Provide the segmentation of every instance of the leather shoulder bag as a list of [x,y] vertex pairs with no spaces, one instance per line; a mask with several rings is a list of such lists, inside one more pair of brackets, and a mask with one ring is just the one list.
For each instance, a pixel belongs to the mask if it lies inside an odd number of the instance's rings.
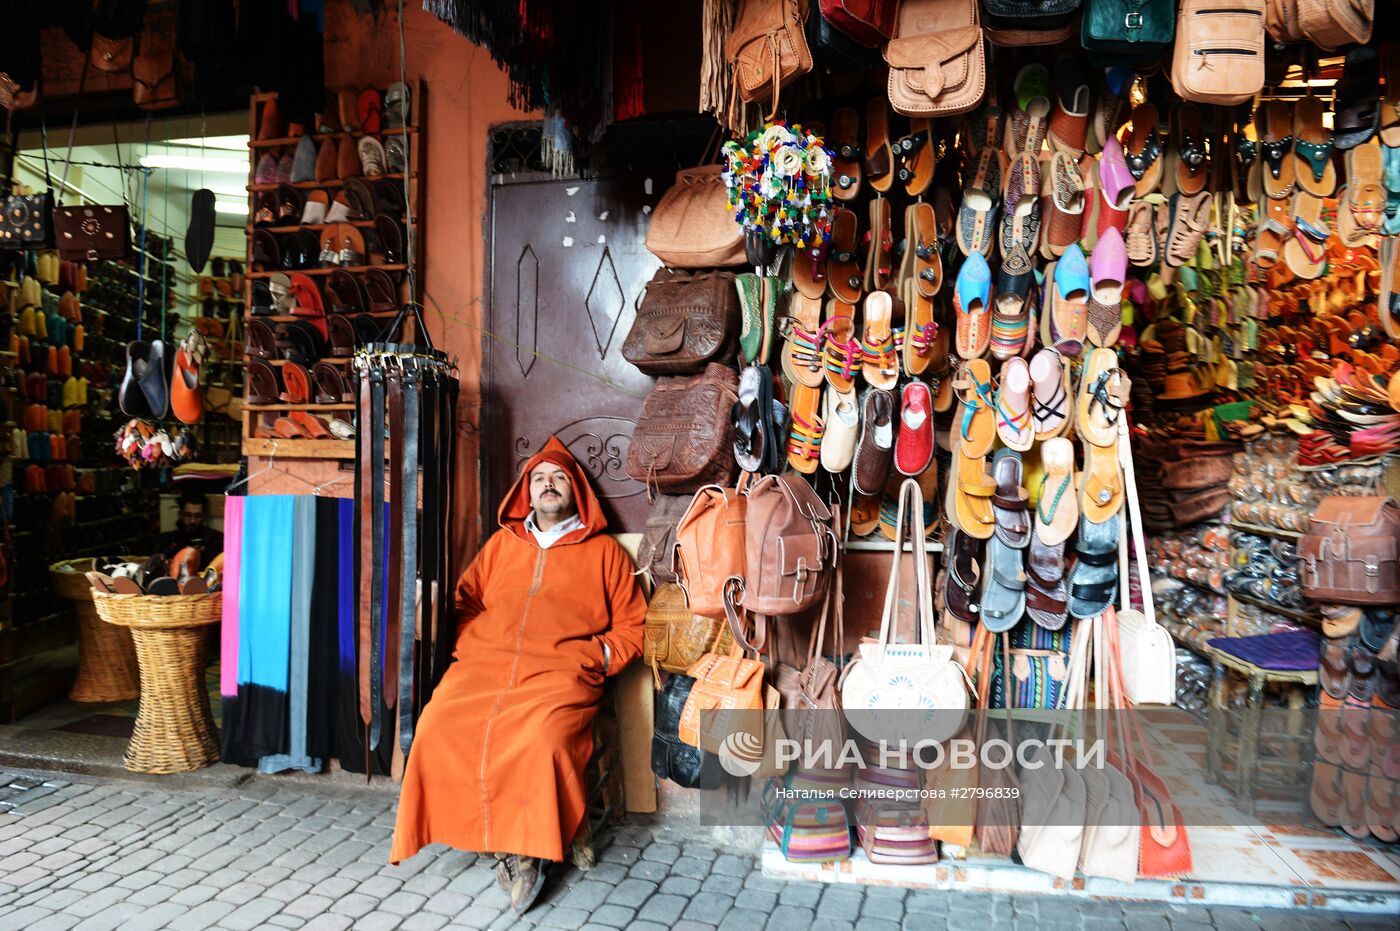
[[710,361],[723,362],[735,355],[740,324],[738,294],[733,273],[714,271],[688,273],[664,268],[658,270],[645,288],[633,325],[622,345],[622,356],[647,375],[691,374],[701,371]]
[[652,771],[659,779],[669,779],[684,788],[714,789],[723,783],[724,774],[716,757],[680,740],[678,734],[679,723],[682,711],[695,683],[694,679],[685,675],[671,675],[656,697],[655,724],[651,752]]
[[646,398],[633,433],[627,460],[627,475],[657,491],[674,494],[691,493],[708,484],[729,484],[737,474],[731,439],[730,411],[737,400],[738,378],[733,369],[711,362],[699,376],[661,378]]
[[752,102],[771,94],[771,107],[765,119],[771,120],[778,111],[780,90],[812,70],[813,59],[804,34],[808,0],[740,0],[734,25],[724,44],[732,73],[732,91],[745,102]]
[[0,249],[36,249],[53,247],[53,234],[52,219],[54,202],[52,192],[52,183],[49,172],[46,137],[43,152],[46,189],[43,193],[12,193],[4,199],[3,210],[0,214]]
[[144,30],[140,37],[139,48],[132,63],[133,91],[134,104],[145,110],[166,109],[180,105],[177,59],[173,27],[152,27]]
[[895,111],[908,116],[921,117],[957,115],[975,108],[983,99],[986,79],[985,53],[977,0],[903,0],[898,11],[895,36],[884,48],[884,57],[889,66],[887,89],[890,104]]
[[727,653],[732,640],[727,624],[717,619],[695,614],[687,607],[683,591],[676,584],[663,584],[654,591],[650,600],[644,628],[643,662],[652,669],[658,688],[661,672],[686,672],[707,652]]
[[130,256],[130,231],[127,211],[125,205],[82,205],[56,207],[54,212],[55,243],[62,260],[87,261],[126,259]]
[[749,487],[746,517],[746,563],[742,604],[749,611],[764,615],[795,614],[818,605],[826,594],[839,546],[832,513],[807,481],[798,475],[766,475]]
[[742,486],[736,489],[718,485],[701,487],[676,526],[675,548],[679,582],[685,593],[688,606],[693,613],[717,619],[725,619],[724,588],[729,578],[742,577],[746,563],[745,533],[747,502]]
[[[842,619],[842,589],[838,570],[835,582],[824,601],[818,623],[811,629],[805,661],[801,668],[782,662],[774,664],[774,682],[782,698],[783,724],[787,736],[817,748],[824,742],[830,742],[834,753],[838,752],[845,738],[845,726],[841,711],[838,683],[840,670],[837,664],[842,656],[844,633]],[[836,661],[829,659],[825,649],[829,618],[834,619],[830,654]]]
[[1304,596],[1318,601],[1357,604],[1394,604],[1400,601],[1400,568],[1397,564],[1397,552],[1400,548],[1400,506],[1389,496],[1347,496],[1329,495],[1321,501],[1299,545]]
[[980,0],[983,25],[988,39],[994,44],[1005,47],[1052,45],[1065,41],[1073,35],[1076,18],[1083,0]]
[[654,503],[646,523],[643,538],[638,548],[637,563],[640,569],[647,572],[653,585],[677,581],[677,571],[675,557],[675,536],[678,523],[691,503],[690,496],[670,495],[660,495]]
[[668,189],[652,212],[645,241],[646,249],[671,268],[696,269],[745,265],[746,260],[742,228],[735,221],[729,204],[722,164],[707,164],[678,172],[673,185]]
[[[727,653],[708,653],[702,656],[687,673],[696,680],[679,719],[678,733],[680,741],[716,753],[728,734],[742,728],[758,740],[745,749],[752,749],[755,763],[761,759],[763,712],[765,708],[764,666],[760,659],[749,656],[734,642]],[[730,712],[760,712],[754,715],[742,715],[726,720],[726,715],[705,715],[706,712]]]
[[1170,81],[1183,100],[1206,104],[1233,105],[1249,100],[1263,88],[1265,78],[1264,43],[1265,0],[1181,0],[1178,13]]
[[1084,0],[1081,22],[1081,45],[1107,64],[1153,63],[1172,47],[1175,31],[1176,0]]
[[[1124,477],[1135,563],[1143,605],[1142,612],[1132,608],[1130,599],[1128,543],[1128,533],[1121,533],[1119,542],[1120,610],[1117,615],[1120,651],[1117,661],[1122,665],[1128,695],[1135,704],[1156,704],[1171,705],[1175,703],[1177,674],[1176,647],[1168,631],[1157,622],[1150,579],[1140,502],[1127,423],[1120,417],[1118,451]],[[1230,456],[1218,456],[1197,461],[1231,463]]]
[[878,47],[893,35],[897,0],[820,0],[819,7],[820,16],[829,22],[835,28],[862,46],[873,49]]
[[1287,0],[1287,5],[1296,8],[1294,14],[1300,34],[1298,41],[1308,41],[1330,51],[1352,43],[1365,44],[1370,41],[1374,25],[1375,0]]

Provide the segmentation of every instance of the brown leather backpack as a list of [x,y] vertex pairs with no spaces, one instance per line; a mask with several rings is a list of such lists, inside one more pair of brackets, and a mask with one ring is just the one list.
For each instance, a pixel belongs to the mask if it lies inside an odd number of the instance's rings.
[[983,100],[986,78],[985,54],[977,0],[904,0],[898,9],[895,37],[885,46],[884,57],[889,66],[887,89],[891,107],[901,114],[918,117],[955,115],[973,109]]
[[767,475],[757,480],[749,489],[746,520],[746,562],[743,607],[760,615],[794,614],[818,605],[825,596],[836,560],[839,544],[831,511],[808,482],[798,476]]
[[1265,35],[1265,0],[1181,0],[1178,11],[1170,80],[1178,94],[1185,100],[1206,104],[1235,105],[1251,98],[1263,87],[1265,77],[1264,43]]
[[1349,496],[1329,495],[1321,501],[1299,545],[1304,596],[1318,601],[1357,604],[1396,604],[1400,599],[1400,506],[1389,496]]
[[714,271],[693,274],[662,268],[657,271],[647,286],[636,315],[635,321],[623,344],[622,356],[648,375],[688,374],[700,371],[711,361],[724,361],[734,356],[740,323],[738,297],[733,273]]
[[729,484],[738,472],[732,448],[730,414],[737,397],[738,376],[731,368],[711,362],[699,376],[661,378],[647,397],[633,433],[627,460],[627,475],[652,489],[671,494],[691,493],[708,484]]
[[765,118],[771,120],[778,110],[780,89],[812,71],[813,61],[804,30],[808,9],[807,0],[741,0],[734,23],[725,43],[726,56],[732,71],[732,91],[747,103],[771,94],[771,109]]
[[675,554],[675,536],[678,523],[690,505],[691,497],[682,495],[660,495],[654,503],[646,523],[643,538],[638,549],[637,566],[648,573],[654,586],[677,581]]
[[713,485],[700,488],[679,521],[675,535],[679,582],[685,592],[689,608],[693,613],[718,619],[725,618],[724,585],[732,577],[742,577],[746,566],[746,516],[748,500],[742,489]]

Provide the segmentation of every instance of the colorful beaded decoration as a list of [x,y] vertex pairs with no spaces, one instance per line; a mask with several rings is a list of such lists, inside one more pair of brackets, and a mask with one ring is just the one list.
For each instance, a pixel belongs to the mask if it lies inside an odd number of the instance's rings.
[[777,121],[751,133],[742,142],[730,141],[724,145],[726,167],[722,175],[727,187],[729,208],[745,230],[752,230],[774,245],[793,245],[800,249],[819,248],[830,239],[832,213],[831,198],[832,153],[824,147],[823,140],[800,125]]

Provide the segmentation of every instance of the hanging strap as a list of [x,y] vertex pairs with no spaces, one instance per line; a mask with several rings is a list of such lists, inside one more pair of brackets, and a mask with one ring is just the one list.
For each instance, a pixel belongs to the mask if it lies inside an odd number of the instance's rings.
[[356,571],[358,593],[357,616],[357,662],[358,708],[362,725],[367,729],[371,723],[370,669],[370,651],[373,638],[370,623],[373,600],[373,558],[372,545],[373,501],[370,432],[365,426],[370,421],[373,402],[370,373],[362,367],[359,372],[359,396],[357,421],[361,427],[357,432],[356,517],[355,534],[360,543]]
[[419,380],[415,367],[411,363],[403,372],[401,505],[402,515],[400,531],[402,551],[400,641],[399,654],[399,734],[400,746],[405,755],[409,752],[413,737],[415,650],[418,592],[418,461],[420,435]]
[[388,410],[389,446],[389,517],[385,528],[386,548],[386,569],[388,580],[385,621],[384,695],[389,707],[397,706],[399,690],[400,648],[400,627],[403,578],[402,526],[404,505],[403,474],[404,420],[402,371],[398,360],[390,358],[386,374],[386,402]]
[[441,519],[434,516],[442,514],[438,497],[438,470],[440,466],[436,419],[438,411],[438,375],[434,369],[429,369],[419,378],[419,459],[422,472],[422,489],[419,537],[419,567],[420,589],[415,613],[418,620],[419,649],[416,664],[417,671],[415,708],[423,708],[436,679],[437,659],[437,632],[435,626],[435,600],[438,583],[438,533],[445,515]]
[[371,488],[371,511],[370,534],[372,553],[372,567],[370,609],[370,656],[369,660],[370,726],[369,749],[378,750],[381,733],[381,708],[383,704],[383,612],[386,589],[385,565],[384,462],[384,433],[385,373],[378,363],[372,362],[369,367],[370,395],[369,442],[369,468]]
[[83,97],[89,65],[89,57],[85,55],[78,88],[77,98],[71,123],[66,157],[59,189],[56,195],[56,203],[61,204],[63,193],[66,189],[69,169],[72,161],[72,156],[79,116],[79,106]]

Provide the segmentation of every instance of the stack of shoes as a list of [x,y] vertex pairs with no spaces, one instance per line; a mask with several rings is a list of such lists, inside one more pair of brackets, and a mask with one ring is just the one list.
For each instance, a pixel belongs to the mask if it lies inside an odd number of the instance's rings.
[[1266,608],[1276,607],[1288,611],[1301,611],[1308,605],[1302,594],[1297,546],[1291,541],[1270,539],[1247,533],[1237,533],[1232,536],[1232,546],[1234,551],[1233,568],[1224,574],[1224,585],[1230,593],[1248,598],[1258,606]]
[[1213,442],[1180,438],[1168,440],[1163,434],[1155,434],[1138,441],[1136,459],[1144,464],[1137,474],[1144,523],[1155,528],[1183,527],[1218,517],[1230,502],[1229,483],[1235,468],[1234,456],[1242,450],[1241,444],[1229,441]]
[[156,595],[160,596],[201,594],[221,590],[220,572],[222,564],[222,554],[203,554],[194,548],[185,548],[169,560],[160,555],[153,556],[142,563],[100,560],[95,561],[101,568],[86,574],[94,590],[114,594]]
[[1225,595],[1224,574],[1231,566],[1229,537],[1225,530],[1218,526],[1196,527],[1154,535],[1148,542],[1149,566],[1154,575],[1171,577],[1215,594]]

